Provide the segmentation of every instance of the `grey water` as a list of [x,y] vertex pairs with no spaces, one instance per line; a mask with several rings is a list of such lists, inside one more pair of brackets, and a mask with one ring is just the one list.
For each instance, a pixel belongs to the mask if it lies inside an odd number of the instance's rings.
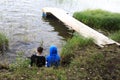
[[23,52],[24,53],[23,56],[28,57],[35,52],[36,48],[41,45],[43,45],[44,49],[44,52],[43,52],[46,56],[49,52],[49,46],[52,45],[52,44],[57,46],[58,48],[59,54],[60,52],[62,47],[66,41],[66,40],[72,36],[71,33],[71,31],[62,23],[57,20],[49,20],[42,18],[42,8],[47,7],[55,7],[64,9],[66,11],[72,16],[75,11],[82,11],[88,9],[101,9],[113,12],[115,12],[119,13],[120,11],[120,0],[78,0],[0,0],[0,32],[3,33],[8,37],[9,41],[9,51],[6,52],[2,55],[0,55],[0,60],[6,60],[11,61],[16,57],[19,52]]

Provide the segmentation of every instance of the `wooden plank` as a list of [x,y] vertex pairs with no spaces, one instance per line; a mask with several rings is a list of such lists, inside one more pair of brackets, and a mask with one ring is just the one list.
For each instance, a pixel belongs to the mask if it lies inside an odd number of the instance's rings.
[[57,8],[46,7],[42,9],[43,13],[45,13],[47,16],[47,13],[51,13],[53,15],[61,21],[66,25],[71,28],[77,32],[81,35],[87,38],[93,38],[95,43],[96,44],[101,47],[104,47],[104,45],[111,44],[116,44],[120,46],[120,44],[117,42],[107,37],[101,33],[100,33],[84,24],[81,22],[77,20],[71,16],[68,15],[67,12],[61,9]]

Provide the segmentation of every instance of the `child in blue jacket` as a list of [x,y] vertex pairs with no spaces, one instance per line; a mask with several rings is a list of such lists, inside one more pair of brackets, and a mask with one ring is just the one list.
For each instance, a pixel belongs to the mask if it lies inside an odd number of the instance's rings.
[[57,47],[53,45],[51,46],[50,47],[50,53],[46,58],[46,66],[49,67],[53,66],[58,67],[60,64],[60,56],[58,54]]

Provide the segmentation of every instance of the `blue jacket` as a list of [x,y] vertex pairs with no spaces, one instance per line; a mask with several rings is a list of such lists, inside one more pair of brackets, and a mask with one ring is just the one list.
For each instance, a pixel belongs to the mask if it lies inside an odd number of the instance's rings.
[[58,54],[57,47],[53,45],[51,46],[50,47],[50,54],[46,57],[47,65],[46,63],[47,67],[53,66],[52,65],[56,66],[56,67],[60,65],[60,56]]

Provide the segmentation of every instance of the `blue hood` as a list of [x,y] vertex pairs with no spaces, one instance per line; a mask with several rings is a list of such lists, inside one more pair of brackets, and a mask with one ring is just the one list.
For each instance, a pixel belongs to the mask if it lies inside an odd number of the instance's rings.
[[51,65],[58,66],[60,65],[60,56],[58,54],[57,47],[53,45],[51,46],[50,47],[50,54],[46,57],[47,65],[46,63],[47,67],[53,66]]
[[58,54],[57,51],[57,47],[53,45],[51,46],[50,47],[50,56],[54,56]]

